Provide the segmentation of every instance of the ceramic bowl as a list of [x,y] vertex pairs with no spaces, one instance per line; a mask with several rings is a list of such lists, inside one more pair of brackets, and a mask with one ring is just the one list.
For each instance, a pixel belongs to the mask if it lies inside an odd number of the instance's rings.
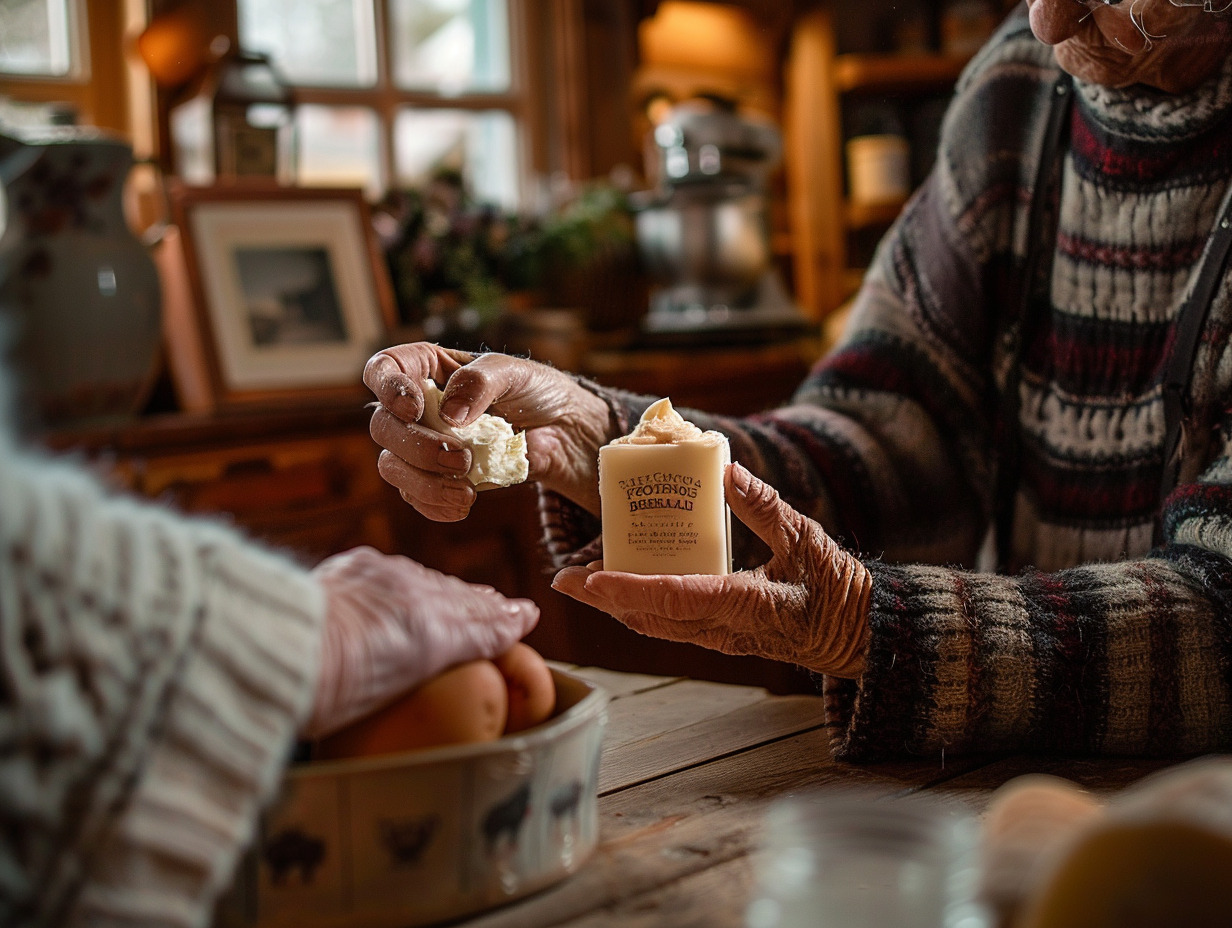
[[553,667],[558,700],[553,718],[537,727],[487,743],[449,746],[381,757],[303,764],[290,768],[281,798],[264,818],[259,842],[242,867],[229,907],[243,909],[238,923],[261,926],[407,928],[453,919],[511,901],[555,883],[581,867],[597,843],[597,775],[608,697],[600,687]]

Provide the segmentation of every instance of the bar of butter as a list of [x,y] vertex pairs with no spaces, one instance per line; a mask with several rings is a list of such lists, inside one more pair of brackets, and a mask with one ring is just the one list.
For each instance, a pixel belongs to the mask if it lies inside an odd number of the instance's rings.
[[471,483],[479,489],[508,486],[524,482],[529,474],[525,432],[515,432],[511,424],[501,417],[485,413],[469,425],[458,427],[447,424],[440,416],[439,410],[442,392],[432,380],[426,380],[423,385],[424,409],[419,421],[430,428],[461,440],[471,451],[471,466],[467,475]]
[[716,431],[703,431],[683,418],[665,397],[650,406],[632,432],[600,448],[599,471],[604,569],[644,574],[726,574],[731,572],[730,514],[724,497],[723,474],[731,456],[727,437]]

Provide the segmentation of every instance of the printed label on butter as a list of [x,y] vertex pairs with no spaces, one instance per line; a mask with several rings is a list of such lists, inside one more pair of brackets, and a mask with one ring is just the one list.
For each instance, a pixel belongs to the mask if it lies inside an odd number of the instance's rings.
[[701,484],[700,477],[676,473],[655,472],[651,474],[644,474],[618,481],[618,485],[628,499],[630,513],[642,510],[667,508],[692,512]]
[[703,432],[681,418],[665,399],[650,408],[632,434],[603,447],[598,455],[605,569],[647,574],[725,574],[731,571],[730,518],[723,491],[723,471],[731,456],[726,438],[715,432]]

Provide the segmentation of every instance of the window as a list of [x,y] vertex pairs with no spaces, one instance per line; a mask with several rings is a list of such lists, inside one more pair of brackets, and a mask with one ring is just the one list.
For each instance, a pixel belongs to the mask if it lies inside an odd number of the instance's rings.
[[75,20],[76,5],[68,0],[0,0],[0,20],[5,26],[0,32],[0,72],[17,75],[48,77],[76,76],[84,70]]
[[0,0],[0,122],[17,123],[75,122],[104,127],[130,136],[133,101],[124,54],[124,36],[138,25],[141,0]]
[[527,147],[523,102],[527,91],[511,22],[527,0],[236,0],[241,48],[267,53],[297,96],[298,182],[311,185],[361,185],[374,197],[392,185],[417,185],[441,169],[461,172],[476,197],[513,209],[520,205]]

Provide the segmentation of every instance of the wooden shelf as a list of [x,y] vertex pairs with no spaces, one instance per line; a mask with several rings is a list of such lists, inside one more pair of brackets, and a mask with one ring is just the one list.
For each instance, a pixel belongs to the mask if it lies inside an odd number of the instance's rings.
[[901,91],[918,92],[932,88],[943,90],[951,88],[969,59],[965,57],[957,57],[921,53],[905,55],[842,54],[835,57],[833,64],[835,88],[842,93],[875,93]]
[[[819,321],[848,301],[862,274],[860,267],[871,255],[875,238],[886,231],[898,217],[906,200],[871,204],[851,202],[844,150],[847,140],[876,122],[887,109],[899,115],[910,144],[931,146],[938,101],[950,94],[971,57],[930,52],[870,54],[839,51],[834,4],[812,4],[794,20],[785,75],[785,148],[793,253],[790,266],[797,300]],[[912,163],[913,172],[926,169],[923,150]],[[917,108],[924,104],[928,107],[917,120]]]
[[864,277],[867,272],[867,268],[845,268],[842,274],[842,281],[844,300],[848,300],[857,293],[863,282]]
[[858,230],[884,226],[888,227],[895,220],[905,204],[905,199],[884,202],[872,203],[861,203],[848,201],[845,205],[845,221],[848,228]]
[[779,231],[772,234],[770,238],[771,250],[771,254],[777,257],[792,257],[794,247],[791,233],[786,231]]

